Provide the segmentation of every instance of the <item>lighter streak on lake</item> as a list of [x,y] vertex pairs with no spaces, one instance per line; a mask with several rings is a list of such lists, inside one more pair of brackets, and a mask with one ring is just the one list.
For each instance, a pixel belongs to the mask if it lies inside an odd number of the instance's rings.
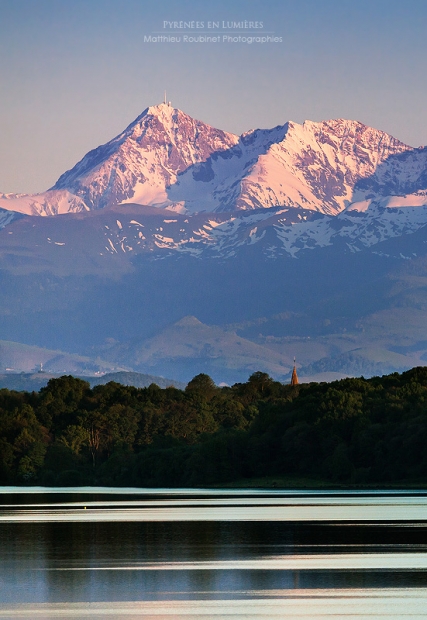
[[346,591],[339,593],[327,590],[306,592],[296,592],[286,597],[273,600],[258,599],[244,600],[185,601],[177,600],[172,601],[136,602],[117,603],[65,604],[10,607],[0,612],[0,618],[21,619],[66,618],[83,620],[112,617],[118,620],[137,618],[174,619],[179,620],[189,617],[205,620],[220,618],[224,620],[249,617],[254,618],[306,618],[312,620],[330,618],[352,620],[364,618],[371,620],[396,620],[409,617],[413,620],[426,620],[426,610],[427,590],[422,588],[413,593],[398,589],[389,591],[386,595],[373,591],[362,594],[354,591]]
[[55,503],[44,506],[29,504],[14,505],[6,504],[0,508],[0,521],[12,522],[17,521],[67,522],[86,521],[108,522],[115,521],[160,521],[164,522],[203,521],[392,521],[427,521],[427,497],[400,496],[386,497],[353,497],[340,493],[338,497],[328,496],[291,497],[287,496],[266,497],[255,491],[250,498],[230,497],[192,499],[196,491],[181,491],[180,496],[172,500],[149,500],[113,502],[86,501]]

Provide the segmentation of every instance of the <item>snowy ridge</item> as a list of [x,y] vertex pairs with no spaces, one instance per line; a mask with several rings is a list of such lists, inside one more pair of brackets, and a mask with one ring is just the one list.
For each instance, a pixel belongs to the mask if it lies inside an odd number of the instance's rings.
[[396,196],[422,196],[427,187],[427,148],[413,149],[384,132],[368,127],[359,122],[341,119],[319,122],[306,121],[302,125],[292,122],[270,129],[248,131],[240,137],[214,128],[165,103],[148,108],[120,134],[107,143],[91,151],[71,169],[60,177],[54,187],[44,193],[32,195],[0,195],[0,208],[32,215],[50,215],[98,209],[129,203],[154,206],[185,214],[226,212],[291,207],[335,215],[355,205],[360,211],[371,203],[388,197],[391,205]]
[[283,255],[297,257],[300,252],[339,244],[347,247],[348,251],[355,252],[375,245],[385,240],[413,233],[427,225],[427,200],[425,205],[421,207],[386,208],[380,202],[372,204],[370,209],[363,214],[356,212],[344,212],[336,216],[331,216],[293,209],[276,211],[274,215],[262,212],[249,216],[243,213],[240,217],[228,220],[210,232],[209,244],[211,252],[225,257],[234,255],[241,247],[260,243],[265,254],[271,258]]
[[248,247],[257,247],[261,253],[270,258],[285,256],[296,258],[303,252],[336,245],[349,252],[356,252],[390,239],[414,233],[427,224],[427,198],[424,205],[415,207],[386,207],[385,200],[372,203],[367,212],[345,211],[336,216],[332,216],[312,211],[293,208],[280,208],[267,210],[247,211],[189,216],[177,215],[176,219],[157,217],[140,217],[136,220],[124,214],[107,225],[103,225],[104,244],[99,254],[133,255],[148,253],[154,258],[161,258],[167,255],[187,254],[194,257],[230,258]]
[[38,215],[47,216],[68,213],[74,213],[88,210],[88,207],[82,199],[66,190],[48,190],[47,192],[39,194],[0,194],[0,209],[8,210],[27,215]]

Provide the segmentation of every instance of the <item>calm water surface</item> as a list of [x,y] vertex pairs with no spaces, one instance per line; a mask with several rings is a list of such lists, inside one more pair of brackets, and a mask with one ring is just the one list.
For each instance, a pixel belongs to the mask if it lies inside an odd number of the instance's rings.
[[201,618],[370,618],[427,618],[427,495],[423,493],[358,493],[258,491],[212,491],[85,489],[17,489],[4,487],[0,496],[0,618]]

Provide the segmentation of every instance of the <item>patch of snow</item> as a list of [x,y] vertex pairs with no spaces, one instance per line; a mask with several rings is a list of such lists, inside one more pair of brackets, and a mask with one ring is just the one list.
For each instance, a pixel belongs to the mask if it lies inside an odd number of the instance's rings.
[[111,249],[114,253],[117,253],[117,251],[110,238],[108,238],[108,241],[110,245]]
[[[121,204],[132,203],[144,205],[165,207],[169,202],[167,194],[164,185],[161,184],[161,179],[153,180],[150,182],[137,182],[132,189],[133,195],[121,202]],[[148,157],[146,163],[149,165]]]
[[399,196],[391,196],[386,198],[381,201],[381,206],[391,209],[402,207],[402,208],[413,207],[421,207],[427,205],[427,195],[419,194],[409,194],[411,195]]

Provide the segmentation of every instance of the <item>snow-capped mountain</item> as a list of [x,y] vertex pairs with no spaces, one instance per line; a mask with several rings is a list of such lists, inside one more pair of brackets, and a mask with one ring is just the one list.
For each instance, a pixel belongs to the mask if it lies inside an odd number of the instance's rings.
[[335,215],[356,204],[360,211],[371,203],[388,197],[395,206],[425,204],[427,184],[427,148],[414,149],[383,132],[366,126],[359,122],[340,119],[316,123],[308,121],[301,125],[290,122],[272,129],[247,131],[241,137],[213,128],[166,103],[148,108],[116,138],[90,152],[69,171],[65,172],[50,191],[34,195],[0,195],[0,208],[30,215],[52,215],[98,209],[128,203],[154,206],[185,214],[205,212],[214,213],[290,207]]
[[[177,366],[189,373],[212,372],[222,381],[225,365],[229,380],[246,380],[249,366],[283,375],[295,353],[302,364],[319,364],[335,372],[376,372],[423,363],[427,358],[425,339],[425,266],[427,259],[427,148],[412,148],[390,136],[355,121],[292,122],[270,129],[248,131],[240,137],[211,127],[164,103],[147,109],[117,137],[87,154],[72,170],[65,172],[51,189],[38,195],[0,195],[0,221],[1,337],[55,349],[86,352],[92,346],[128,357],[129,368],[139,360],[128,351],[147,352],[141,364],[152,364],[165,375]],[[180,329],[182,316],[194,316],[204,323],[185,323],[185,339],[194,344],[177,357],[169,358],[171,324]],[[214,330],[205,326],[219,325],[226,336]],[[271,351],[280,354],[273,368]],[[135,350],[134,340],[147,344]]]
[[236,136],[213,128],[164,103],[147,109],[121,134],[108,143],[90,152],[71,170],[63,174],[54,186],[53,190],[64,189],[82,198],[87,206],[92,209],[101,208],[128,201],[144,204],[164,206],[170,203],[167,194],[167,188],[176,182],[178,174],[200,162],[205,161],[214,153],[220,153],[231,148],[238,140]]
[[212,154],[231,147],[238,141],[237,136],[213,128],[164,103],[147,109],[119,135],[109,142],[91,151],[72,169],[61,176],[53,188],[41,194],[0,194],[0,208],[17,211],[31,215],[51,215],[97,209],[125,202],[130,199],[135,203],[163,206],[170,203],[165,189],[175,182],[178,174],[190,166],[205,160]]

